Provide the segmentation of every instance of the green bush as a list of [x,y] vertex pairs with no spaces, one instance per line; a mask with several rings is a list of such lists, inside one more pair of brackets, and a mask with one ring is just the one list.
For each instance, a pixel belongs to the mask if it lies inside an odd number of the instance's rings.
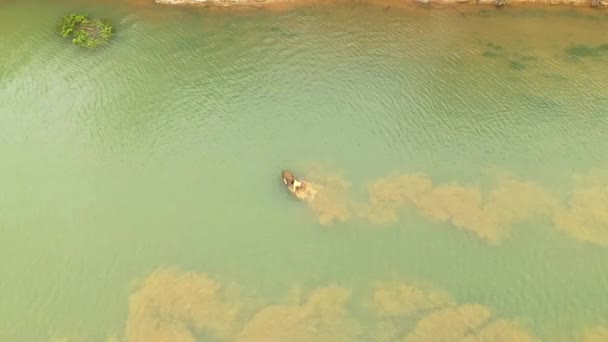
[[63,18],[62,22],[59,26],[59,32],[63,37],[70,38],[73,43],[81,47],[90,48],[94,48],[108,41],[112,37],[114,30],[112,25],[108,21],[99,19],[89,19],[87,15],[81,14],[71,14]]

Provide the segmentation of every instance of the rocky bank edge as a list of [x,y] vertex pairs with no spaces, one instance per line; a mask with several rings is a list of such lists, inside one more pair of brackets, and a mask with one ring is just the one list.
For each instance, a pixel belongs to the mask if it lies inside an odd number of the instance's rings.
[[[539,5],[565,5],[583,7],[603,7],[608,6],[608,0],[403,0],[404,3],[453,4],[469,4],[492,5],[500,7],[506,5],[534,4]],[[312,3],[317,0],[155,0],[156,3],[168,5],[205,5],[228,6],[260,6],[278,4],[293,4]],[[377,2],[382,3],[383,0],[370,0],[370,2]]]

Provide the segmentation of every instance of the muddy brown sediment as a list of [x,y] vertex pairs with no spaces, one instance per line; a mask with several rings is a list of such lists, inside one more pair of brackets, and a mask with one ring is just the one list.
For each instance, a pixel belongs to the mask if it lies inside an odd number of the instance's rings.
[[[304,5],[330,3],[330,1],[324,0],[155,0],[156,3],[164,5],[201,6],[236,7],[271,7],[279,5]],[[390,0],[369,0],[364,3],[382,5],[380,6],[395,5],[408,5],[425,4],[448,5],[460,5],[464,4],[475,5],[495,6],[500,2],[496,0],[404,0],[400,1]],[[579,7],[590,7],[593,5],[599,7],[604,7],[608,6],[608,0],[602,0],[598,1],[594,0],[506,0],[505,5],[510,6],[533,5],[561,5]]]
[[[175,342],[199,341],[203,336],[212,336],[219,341],[258,342],[277,342],[282,341],[305,342],[311,341],[344,342],[368,339],[373,334],[375,341],[449,341],[458,340],[471,342],[488,340],[533,341],[538,340],[514,321],[495,316],[488,307],[478,304],[459,304],[448,294],[431,286],[415,285],[405,282],[380,282],[373,288],[371,300],[371,314],[378,319],[369,322],[368,327],[352,313],[352,290],[341,286],[333,285],[315,288],[305,298],[296,290],[287,299],[272,303],[249,303],[251,298],[239,296],[227,286],[202,273],[186,272],[168,268],[162,268],[151,273],[129,299],[129,313],[124,332],[121,336],[111,336],[107,342]],[[253,310],[244,313],[242,307],[254,308]],[[68,337],[57,341],[75,341]],[[374,323],[378,328],[374,333]]]
[[[192,342],[201,340],[201,336],[210,336],[220,341],[258,342],[301,341],[318,341],[345,342],[354,340],[362,331],[358,322],[352,318],[346,307],[347,302],[351,299],[351,290],[337,286],[329,286],[317,288],[305,299],[296,293],[287,300],[272,304],[262,305],[250,297],[240,297],[236,291],[203,273],[185,272],[170,268],[161,268],[148,276],[129,298],[129,313],[124,329],[124,333],[119,336],[111,336],[107,341],[142,342]],[[72,341],[72,339],[59,339],[58,341]],[[242,308],[255,308],[249,311]]]
[[305,175],[317,192],[315,197],[305,201],[318,218],[321,224],[343,223],[355,218],[363,219],[375,225],[384,225],[398,222],[406,208],[414,208],[423,217],[436,222],[447,223],[461,230],[471,233],[491,244],[497,244],[509,236],[512,226],[518,223],[533,220],[551,221],[556,229],[569,235],[575,239],[603,246],[608,246],[608,172],[594,171],[583,177],[574,186],[571,197],[565,203],[547,189],[532,181],[519,179],[507,174],[499,175],[490,187],[484,190],[478,184],[461,184],[454,182],[436,184],[425,173],[393,173],[370,182],[367,187],[367,200],[357,200],[357,196],[351,190],[351,183],[344,177],[343,173],[324,166],[313,165]]
[[353,205],[351,198],[347,193],[351,186],[351,182],[347,181],[342,172],[334,170],[320,164],[316,163],[308,166],[305,175],[310,187],[315,189],[315,197],[307,202],[310,207],[318,217],[320,223],[325,225],[333,223],[339,223],[347,221],[352,217]]
[[567,206],[563,208],[554,216],[553,221],[557,229],[579,240],[603,246],[608,246],[608,172],[597,170],[593,170],[588,174],[579,178]]
[[446,292],[431,288],[424,288],[405,283],[395,282],[389,282],[387,283],[380,283],[376,285],[373,296],[373,305],[377,313],[383,317],[405,317],[414,315],[431,310],[454,305],[454,301]]
[[450,223],[460,229],[468,231],[491,243],[497,243],[508,235],[510,226],[517,222],[538,217],[551,217],[558,206],[557,200],[537,184],[504,177],[497,181],[493,190],[483,193],[479,186],[451,183],[435,185],[426,175],[419,173],[412,174],[393,174],[375,181],[368,186],[369,203],[360,215],[375,224],[395,223],[399,220],[399,211],[408,204],[417,208],[423,216],[434,221]]
[[159,269],[147,277],[136,292],[129,298],[129,314],[125,330],[125,341],[132,342],[197,341],[196,336],[201,332],[208,333],[219,338],[225,338],[234,334],[236,321],[240,308],[239,300],[233,293],[227,292],[225,288],[205,274],[190,272],[183,272],[173,269]]
[[[392,282],[378,284],[373,292],[374,307],[381,320],[376,331],[377,341],[403,341],[408,342],[451,341],[472,342],[495,341],[514,341],[527,342],[540,341],[536,337],[514,321],[495,316],[487,306],[476,304],[459,304],[445,292],[429,287],[416,286],[405,282]],[[415,318],[413,327],[407,323]]]
[[596,326],[596,327],[585,329],[582,333],[578,340],[578,341],[583,342],[603,342],[608,341],[608,327],[600,326]]
[[289,341],[298,342],[319,341],[346,342],[356,340],[361,331],[358,323],[351,318],[345,306],[351,295],[349,290],[335,286],[330,286],[314,291],[304,303],[297,302],[267,306],[255,314],[252,319],[247,322],[243,330],[236,340],[240,342],[274,342]]

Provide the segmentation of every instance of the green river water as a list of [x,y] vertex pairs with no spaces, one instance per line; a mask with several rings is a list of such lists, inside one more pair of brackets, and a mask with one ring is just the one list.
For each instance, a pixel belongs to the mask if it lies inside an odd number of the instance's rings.
[[[608,34],[608,14],[603,11],[545,8],[495,10],[491,7],[391,8],[353,3],[302,7],[277,11],[237,11],[167,7],[144,2],[22,1],[0,0],[0,341],[104,341],[111,335],[122,341],[358,341],[435,340],[456,341],[460,335],[476,336],[482,341],[608,339]],[[54,28],[61,16],[79,10],[112,19],[118,31],[108,46],[92,51],[77,48],[57,35]],[[313,203],[295,200],[283,186],[279,174],[284,168],[324,186]]]

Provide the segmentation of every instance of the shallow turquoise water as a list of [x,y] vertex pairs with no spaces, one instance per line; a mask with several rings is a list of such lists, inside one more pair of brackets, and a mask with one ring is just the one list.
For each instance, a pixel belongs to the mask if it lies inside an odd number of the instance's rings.
[[[576,188],[575,175],[606,168],[608,98],[606,94],[608,17],[602,12],[575,10],[387,9],[362,5],[311,7],[278,12],[235,12],[105,3],[9,2],[0,3],[0,217],[0,257],[4,260],[0,285],[0,340],[35,341],[72,334],[99,341],[125,327],[131,282],[164,265],[210,274],[217,279],[234,282],[272,302],[281,299],[294,283],[309,289],[335,283],[354,290],[360,299],[377,280],[422,279],[450,293],[458,302],[484,304],[501,317],[519,317],[528,330],[543,339],[569,339],[586,327],[607,324],[608,250],[601,234],[587,242],[555,229],[553,222],[539,217],[514,224],[508,236],[495,246],[453,223],[433,221],[411,206],[402,210],[399,221],[380,227],[354,215],[345,222],[323,226],[309,207],[292,199],[280,184],[280,169],[289,168],[302,175],[311,163],[325,163],[330,173],[341,171],[353,185],[346,198],[365,202],[365,184],[393,172],[420,172],[437,183],[479,184],[490,189],[497,175],[506,172],[545,188],[564,206]],[[118,34],[110,45],[96,51],[82,51],[54,34],[53,27],[64,13],[83,8],[117,22]],[[608,230],[608,223],[600,220],[601,229]],[[362,317],[365,330],[372,324]]]

